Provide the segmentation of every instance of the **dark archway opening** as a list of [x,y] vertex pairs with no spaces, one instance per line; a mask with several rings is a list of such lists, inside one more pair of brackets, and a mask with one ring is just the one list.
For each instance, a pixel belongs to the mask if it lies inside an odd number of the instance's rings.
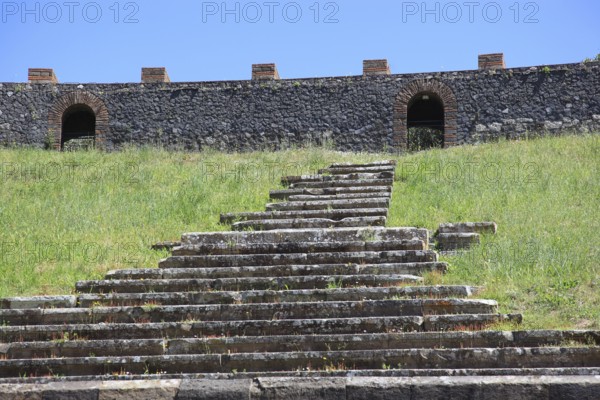
[[96,127],[96,118],[95,114],[91,108],[84,104],[77,104],[70,107],[63,113],[62,120],[61,145],[61,149],[65,151],[94,148]]
[[432,148],[442,148],[444,145],[444,108],[442,99],[436,94],[428,92],[423,92],[414,96],[409,102],[407,111],[408,151],[415,151],[426,150]]

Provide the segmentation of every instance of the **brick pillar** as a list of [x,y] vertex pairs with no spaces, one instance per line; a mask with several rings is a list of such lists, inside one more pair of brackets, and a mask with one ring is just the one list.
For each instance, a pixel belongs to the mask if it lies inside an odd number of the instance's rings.
[[363,60],[363,76],[378,75],[390,75],[391,73],[389,65],[387,59],[383,59],[379,60]]
[[58,79],[54,73],[53,69],[41,68],[29,68],[28,73],[28,79],[29,83],[51,83],[55,84],[58,83]]
[[268,64],[252,64],[252,80],[279,80],[280,78],[276,65],[277,64],[272,63]]
[[493,54],[485,54],[479,55],[478,60],[479,70],[489,69],[502,69],[506,68],[504,60],[504,53],[495,53]]
[[142,83],[167,83],[171,82],[165,67],[159,67],[157,68],[142,68]]

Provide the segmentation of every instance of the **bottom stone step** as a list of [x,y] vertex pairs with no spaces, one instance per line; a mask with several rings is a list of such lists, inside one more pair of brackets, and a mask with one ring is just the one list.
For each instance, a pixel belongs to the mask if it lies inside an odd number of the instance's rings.
[[[556,369],[452,370],[407,370],[400,371],[353,371],[314,373],[276,374],[249,374],[239,373],[222,376],[218,375],[187,376],[170,379],[164,376],[110,376],[75,378],[13,379],[14,384],[0,384],[0,392],[3,400],[24,399],[57,399],[61,398],[94,399],[132,398],[173,400],[210,399],[236,399],[337,400],[341,399],[364,400],[454,399],[469,400],[486,400],[509,399],[532,400],[597,399],[600,388],[599,369]],[[494,371],[496,375],[481,375]]]

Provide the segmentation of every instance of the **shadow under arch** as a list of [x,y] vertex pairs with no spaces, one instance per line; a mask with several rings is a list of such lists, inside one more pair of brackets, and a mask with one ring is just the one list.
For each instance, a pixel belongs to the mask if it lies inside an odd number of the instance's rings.
[[457,104],[455,96],[451,89],[446,85],[439,81],[431,79],[417,79],[404,86],[396,97],[394,108],[393,144],[397,149],[404,150],[408,150],[408,129],[410,125],[414,126],[418,126],[414,121],[409,121],[409,109],[419,101],[419,95],[421,101],[425,101],[422,96],[429,96],[429,98],[441,103],[442,109],[442,117],[435,117],[436,122],[443,121],[443,147],[449,147],[456,144],[457,126]]

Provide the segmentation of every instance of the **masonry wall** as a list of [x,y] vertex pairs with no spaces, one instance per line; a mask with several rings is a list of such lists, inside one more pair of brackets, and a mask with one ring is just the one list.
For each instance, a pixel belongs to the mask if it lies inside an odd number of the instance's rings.
[[49,123],[50,110],[62,96],[75,91],[90,93],[103,101],[108,112],[108,128],[104,134],[102,146],[108,150],[117,149],[128,143],[140,145],[155,145],[196,150],[208,147],[225,150],[245,150],[283,147],[332,141],[339,150],[376,151],[395,149],[398,132],[394,130],[394,111],[400,91],[414,80],[437,80],[450,88],[456,98],[457,108],[456,144],[472,143],[493,140],[499,137],[516,138],[528,132],[551,134],[567,130],[577,132],[600,131],[600,62],[542,67],[415,74],[279,80],[175,83],[115,84],[50,84],[0,83],[0,146],[27,145],[49,148],[55,139]]

